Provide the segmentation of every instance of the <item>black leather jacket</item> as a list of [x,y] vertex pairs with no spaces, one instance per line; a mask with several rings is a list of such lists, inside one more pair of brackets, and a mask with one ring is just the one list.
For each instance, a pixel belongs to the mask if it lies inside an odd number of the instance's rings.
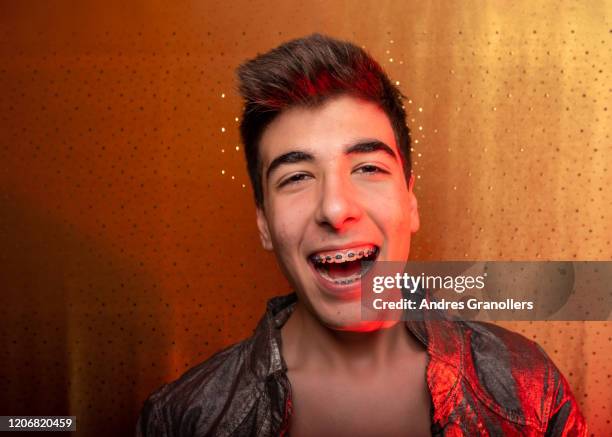
[[[406,328],[428,348],[427,382],[432,398],[432,435],[470,436],[475,435],[527,435],[584,436],[588,431],[565,379],[539,346],[519,335],[492,324],[471,322],[438,321],[406,321]],[[292,410],[290,386],[281,352],[280,329],[291,314],[297,296],[291,295],[274,298],[268,302],[268,309],[251,337],[220,352],[187,372],[179,379],[160,388],[146,401],[138,421],[136,434],[140,437],[201,436],[273,436],[289,434]]]

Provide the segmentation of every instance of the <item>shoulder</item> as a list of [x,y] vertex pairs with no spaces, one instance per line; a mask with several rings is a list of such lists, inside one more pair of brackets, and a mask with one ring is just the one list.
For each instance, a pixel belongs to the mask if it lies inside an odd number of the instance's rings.
[[137,435],[144,436],[206,435],[224,426],[222,421],[228,414],[227,409],[236,393],[255,399],[257,395],[256,381],[248,369],[249,356],[252,352],[252,336],[215,354],[205,361],[187,371],[178,379],[161,387],[149,396],[144,405],[137,426]]
[[[512,369],[515,373],[523,374],[527,377],[541,377],[543,372],[551,368],[552,362],[542,348],[535,342],[518,333],[492,323],[480,322],[463,322],[463,330],[464,340],[469,347],[467,348],[475,362],[482,365],[491,359],[499,367]],[[485,370],[492,366],[484,366],[481,370]]]
[[491,323],[479,322],[462,322],[462,333],[465,346],[464,375],[477,396],[491,408],[514,421],[545,430],[562,403],[570,404],[581,418],[569,386],[562,374],[545,352],[538,344],[520,334]]

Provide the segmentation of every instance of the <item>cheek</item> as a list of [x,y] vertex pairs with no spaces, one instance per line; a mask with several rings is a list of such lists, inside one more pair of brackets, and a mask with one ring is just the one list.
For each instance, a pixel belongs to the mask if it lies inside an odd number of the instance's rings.
[[396,241],[398,245],[403,245],[409,243],[411,234],[410,229],[410,222],[409,215],[400,210],[399,213],[391,223],[392,229],[393,237]]
[[291,222],[284,222],[279,224],[275,234],[275,238],[278,248],[279,246],[284,253],[288,247],[291,247],[293,239],[295,238],[293,228]]
[[381,206],[374,210],[377,217],[377,221],[385,228],[385,232],[389,242],[392,256],[403,257],[408,249],[410,244],[411,230],[411,217],[409,211],[409,199],[408,192],[404,190],[399,189],[392,195],[385,196],[384,207]]
[[396,223],[398,232],[405,235],[409,242],[410,239],[411,231],[411,216],[409,196],[407,194],[398,199],[396,211],[397,217]]
[[375,209],[379,212],[380,215],[386,217],[386,220],[393,226],[401,227],[404,223],[409,222],[410,218],[409,211],[409,193],[404,185],[396,184],[389,186],[387,190],[377,193],[373,196],[370,204],[375,205]]
[[275,214],[274,225],[272,232],[275,246],[281,252],[286,253],[294,249],[301,239],[305,229],[306,223],[305,219],[306,215],[302,209],[293,205],[282,206],[278,205],[276,211],[280,213]]

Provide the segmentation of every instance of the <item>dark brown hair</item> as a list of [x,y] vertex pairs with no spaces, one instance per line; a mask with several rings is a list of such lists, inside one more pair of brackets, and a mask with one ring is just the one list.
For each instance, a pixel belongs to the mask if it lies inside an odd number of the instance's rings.
[[411,176],[410,136],[402,101],[404,97],[397,87],[393,85],[379,64],[361,48],[351,43],[318,34],[314,34],[306,37],[289,41],[240,65],[237,70],[239,89],[245,104],[240,130],[246,157],[248,173],[252,183],[256,205],[263,208],[262,171],[258,148],[262,133],[272,120],[285,109],[294,106],[317,106],[330,97],[341,94],[350,94],[378,104],[389,118],[402,159],[404,172],[407,182]]

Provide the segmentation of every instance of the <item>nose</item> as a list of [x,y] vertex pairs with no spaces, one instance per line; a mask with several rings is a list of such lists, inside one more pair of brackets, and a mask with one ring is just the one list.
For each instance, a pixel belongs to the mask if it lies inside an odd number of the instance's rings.
[[362,212],[355,188],[350,179],[339,176],[328,176],[324,178],[320,188],[318,203],[316,213],[317,224],[329,227],[336,231],[340,231],[352,223],[356,222],[360,219]]

